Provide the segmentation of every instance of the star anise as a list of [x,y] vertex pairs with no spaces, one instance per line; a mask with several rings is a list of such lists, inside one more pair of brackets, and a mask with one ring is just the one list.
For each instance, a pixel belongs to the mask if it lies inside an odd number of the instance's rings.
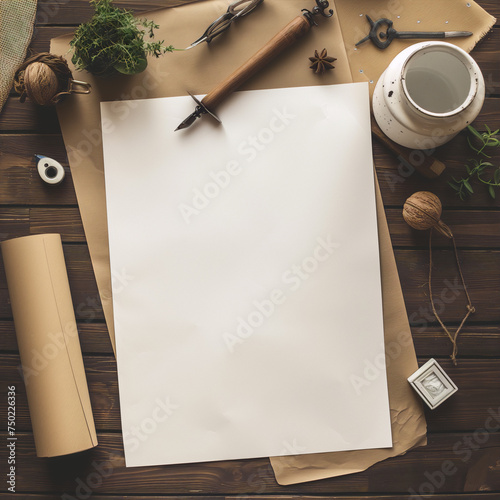
[[317,50],[315,50],[314,57],[309,57],[309,59],[313,64],[309,67],[317,74],[321,74],[325,72],[334,68],[332,64],[337,59],[327,55],[327,51],[325,47],[319,54]]

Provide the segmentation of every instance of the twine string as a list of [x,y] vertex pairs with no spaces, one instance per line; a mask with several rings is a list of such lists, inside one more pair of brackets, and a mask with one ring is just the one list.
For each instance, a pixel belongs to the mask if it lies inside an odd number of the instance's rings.
[[47,53],[39,53],[27,59],[17,70],[15,74],[14,87],[15,91],[20,95],[20,101],[24,102],[27,96],[26,86],[24,80],[24,72],[27,67],[34,62],[38,62],[46,64],[54,73],[58,81],[58,92],[52,99],[55,104],[63,94],[68,92],[61,92],[67,89],[72,77],[72,73],[68,66],[66,60],[62,57]]
[[458,336],[468,317],[476,311],[475,308],[472,304],[465,282],[458,255],[455,238],[450,230],[450,234],[452,239],[456,261],[463,287],[468,303],[466,306],[467,312],[455,332],[452,334],[442,321],[437,312],[435,307],[432,290],[432,268],[433,264],[432,253],[432,227],[429,234],[429,280],[428,284],[431,304],[434,315],[452,343],[453,347],[451,358],[454,365],[457,366],[457,361],[456,357],[458,353],[458,347],[457,342]]

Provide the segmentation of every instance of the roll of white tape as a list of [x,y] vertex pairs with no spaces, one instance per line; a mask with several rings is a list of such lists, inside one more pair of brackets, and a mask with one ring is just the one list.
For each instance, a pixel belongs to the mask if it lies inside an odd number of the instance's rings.
[[65,173],[64,167],[60,163],[53,159],[42,155],[34,155],[38,159],[37,166],[38,172],[43,181],[49,184],[59,184],[64,179]]

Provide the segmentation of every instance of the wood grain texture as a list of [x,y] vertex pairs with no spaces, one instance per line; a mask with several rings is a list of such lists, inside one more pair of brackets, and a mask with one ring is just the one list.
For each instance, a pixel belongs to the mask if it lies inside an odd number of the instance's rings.
[[[0,224],[8,224],[9,232],[5,233],[10,238],[54,232],[60,234],[64,243],[85,243],[85,235],[78,207],[59,206],[57,207],[31,207],[7,208],[0,213]],[[444,212],[442,218],[451,227],[459,248],[483,248],[500,249],[500,211],[481,212],[480,210],[450,210]],[[428,245],[429,232],[413,230],[402,218],[402,210],[397,208],[385,209],[392,240],[394,246],[403,247],[424,247]],[[435,231],[433,239],[433,248],[450,248],[450,241]]]
[[[18,204],[63,206],[67,205],[76,206],[76,199],[62,139],[59,135],[39,133],[21,134],[15,133],[1,136],[2,152],[0,156],[0,206]],[[448,144],[438,149],[436,156],[446,164],[446,171],[438,178],[431,181],[423,177],[411,166],[397,158],[382,145],[375,141],[373,145],[375,164],[385,206],[403,206],[404,201],[417,190],[430,190],[439,196],[445,208],[471,208],[500,209],[500,195],[494,201],[489,195],[485,187],[476,182],[472,183],[475,193],[464,201],[459,199],[446,182],[454,177],[460,178],[466,174],[464,163],[473,156],[467,145],[467,134],[463,132]],[[66,167],[66,178],[59,186],[47,186],[37,175],[33,158],[33,153],[41,153],[54,158]],[[500,150],[494,150],[491,161],[495,164],[500,164]],[[415,162],[419,162],[423,153],[419,152],[413,157]],[[335,166],[331,168],[346,168]]]
[[[468,324],[483,322],[498,323],[500,319],[500,310],[497,306],[500,302],[500,252],[496,250],[460,250],[460,256],[465,278],[472,301],[478,311],[469,319]],[[418,250],[410,249],[396,249],[395,254],[407,309],[411,324],[420,330],[436,324],[429,302],[427,289],[429,256],[427,249]],[[64,251],[74,306],[77,319],[86,321],[103,320],[103,315],[87,247],[84,245],[64,244]],[[459,323],[464,314],[466,301],[454,260],[452,248],[435,250],[433,254],[434,263],[433,284],[436,307],[442,319],[451,325]],[[2,262],[0,264],[0,319],[11,319],[11,314]]]
[[[466,325],[461,331],[459,339],[460,358],[478,357],[483,358],[500,358],[500,325],[484,325],[477,324],[470,326]],[[440,326],[429,326],[425,328],[420,327],[412,327],[413,338],[417,355],[424,359],[432,357],[446,359],[450,353],[450,343]],[[78,328],[82,350],[86,353],[113,356],[111,344],[109,340],[107,328],[103,320],[91,322],[81,319],[78,323]],[[12,320],[0,320],[0,351],[7,354],[16,353],[18,349],[13,322]]]
[[[326,497],[330,500],[409,500],[408,495],[392,495],[388,496],[372,495],[349,495],[347,496],[334,494],[326,496],[318,494],[319,495],[300,495],[301,500],[325,500]],[[428,495],[421,495],[419,500],[498,500],[498,493],[491,493],[483,492],[479,493]],[[210,500],[297,500],[298,496],[289,494],[277,495],[210,495]],[[140,496],[133,495],[131,496],[127,495],[126,500],[175,500],[200,500],[200,496],[193,496],[177,495],[173,496],[157,495]],[[53,494],[23,494],[23,499],[28,500],[61,500],[61,495]],[[124,496],[108,495],[92,495],[92,500],[124,500]],[[0,493],[0,500],[12,499],[11,497],[4,493]]]
[[[411,158],[412,150],[404,147],[394,142],[386,135],[383,132],[378,125],[374,117],[372,115],[371,124],[372,136],[381,143],[395,155],[408,163],[411,163]],[[422,162],[415,163],[414,166],[418,172],[428,179],[433,179],[442,174],[446,167],[442,162],[431,155],[426,155]]]
[[[75,25],[87,20],[91,17],[93,10],[89,5],[88,0],[39,0],[36,21],[38,25],[50,24]],[[113,3],[118,6],[123,8],[132,9],[137,12],[143,12],[161,7],[180,5],[188,3],[195,0],[148,0],[142,1],[122,0],[118,0]],[[496,0],[481,0],[479,3],[487,12],[497,18],[497,26],[500,16],[500,6]],[[310,8],[307,4],[303,6]]]
[[[123,495],[230,495],[243,494],[276,495],[289,494],[304,495],[311,494],[336,495],[372,491],[408,495],[411,487],[418,492],[422,485],[429,480],[426,475],[440,471],[445,461],[454,472],[444,478],[443,484],[433,490],[437,493],[493,491],[500,490],[500,471],[496,465],[500,451],[500,433],[486,434],[484,444],[477,444],[476,439],[472,433],[430,434],[428,446],[410,451],[405,455],[379,463],[364,472],[331,479],[289,486],[281,486],[276,483],[272,469],[267,458],[187,465],[147,467],[125,469],[121,436],[113,433],[98,433],[99,446],[87,452],[48,460],[37,459],[34,454],[32,435],[28,433],[19,433],[17,443],[18,457],[23,466],[18,475],[19,491],[32,493],[34,487],[38,493],[52,492],[63,492],[75,495],[76,488],[80,483],[93,485],[92,492],[96,494],[115,494],[118,490]],[[104,472],[100,475],[96,474],[98,467]],[[0,439],[5,439],[5,434],[0,432]],[[466,444],[470,441],[475,450]]]
[[[460,494],[426,495],[420,496],[420,500],[498,500],[498,493],[486,493],[465,494]],[[210,500],[297,500],[297,495],[248,495],[210,495]],[[365,496],[351,495],[347,496],[334,494],[326,497],[330,500],[408,500],[408,495],[393,495],[387,496],[373,495]],[[61,500],[61,495],[41,494],[43,495],[23,494],[23,499],[30,500]],[[140,496],[132,495],[134,496],[127,496],[125,500],[174,500],[173,496],[160,496],[156,495]],[[124,500],[124,497],[112,495],[92,495],[92,500]],[[304,500],[325,500],[325,496],[321,495],[301,495],[300,498]],[[175,500],[200,500],[200,496],[195,496],[175,495]],[[0,500],[11,499],[8,495],[0,493]]]
[[[500,325],[484,325],[476,324],[470,326],[466,325],[461,331],[459,339],[459,358],[479,357],[484,358],[500,358]],[[411,329],[417,355],[424,359],[432,357],[446,359],[450,353],[450,343],[440,326],[428,326],[424,328],[415,326]],[[82,351],[86,353],[113,356],[111,344],[109,340],[107,327],[103,321],[92,322],[81,320],[77,323]],[[13,320],[0,320],[0,350],[4,353],[16,353],[18,349],[15,334]]]
[[247,61],[221,82],[203,98],[202,102],[211,112],[216,112],[217,106],[228,96],[240,87],[252,76],[265,67],[284,50],[289,47],[308,32],[311,28],[310,24],[304,16],[298,16],[289,23]]
[[[57,117],[53,108],[39,108],[28,102],[21,104],[13,94],[0,115],[0,240],[45,232],[61,232],[70,282],[100,444],[95,450],[52,460],[36,458],[24,387],[20,374],[16,341],[3,268],[0,259],[0,388],[15,382],[17,390],[18,446],[17,495],[6,492],[6,483],[0,484],[0,499],[55,500],[65,493],[71,498],[84,498],[90,492],[95,500],[152,500],[209,498],[213,500],[238,498],[291,500],[299,496],[307,500],[330,498],[334,500],[409,500],[413,492],[429,493],[418,497],[427,500],[500,500],[500,434],[481,431],[491,414],[500,412],[500,195],[493,201],[482,185],[474,184],[474,196],[461,202],[446,183],[453,176],[459,178],[465,173],[464,164],[471,156],[465,131],[434,153],[447,167],[438,179],[428,180],[375,141],[374,157],[415,345],[420,364],[435,356],[460,388],[458,392],[435,411],[426,410],[430,445],[378,464],[363,473],[289,487],[278,486],[267,459],[128,469],[124,468],[116,367],[105,325]],[[431,190],[444,202],[443,221],[450,225],[456,237],[466,279],[477,313],[470,318],[459,337],[459,367],[452,367],[449,357],[451,344],[433,318],[427,294],[428,264],[427,233],[411,230],[401,218],[401,208],[406,198],[418,190]],[[92,9],[87,0],[38,0],[37,26],[30,50],[37,52],[48,50],[51,37],[73,32],[77,25],[91,17]],[[435,236],[435,262],[434,287],[445,322],[455,328],[464,313],[465,299],[457,281],[458,277],[449,240]],[[472,52],[485,75],[487,98],[475,125],[481,131],[486,123],[494,128],[500,128],[500,27],[498,23]],[[60,186],[48,186],[39,179],[32,156],[36,152],[55,158],[66,167],[66,178]],[[166,5],[180,5],[191,0],[116,0],[115,4],[141,12]],[[448,459],[456,470],[437,487],[428,478],[439,479],[439,472]],[[500,18],[499,0],[480,0],[479,4],[496,17]],[[0,422],[6,422],[6,398],[0,397]],[[6,453],[4,446],[0,450],[0,474],[5,473]],[[112,466],[111,474],[98,475],[95,466]],[[494,152],[491,162],[500,165],[500,149]],[[422,161],[417,151],[411,161]]]
[[[500,393],[498,389],[500,377],[500,360],[496,359],[480,360],[460,359],[458,366],[454,367],[450,359],[441,358],[440,363],[459,388],[458,392],[439,407],[439,411],[426,410],[429,432],[471,431],[483,425],[489,414],[488,409],[500,409]],[[120,421],[117,374],[115,361],[109,356],[86,355],[84,359],[96,428],[101,431],[118,431],[122,429]],[[2,386],[14,384],[17,388],[17,404],[18,408],[16,425],[19,431],[31,431],[25,391],[21,376],[21,364],[18,354],[4,354],[0,368],[0,382]],[[0,401],[0,414],[6,413],[6,401],[4,397]],[[44,365],[42,352],[36,364],[43,370]],[[476,384],[479,377],[481,378],[481,385]],[[428,359],[421,359],[421,365]]]
[[[93,9],[87,0],[39,0],[37,12],[36,23],[38,26],[47,24],[72,25],[77,25],[90,19],[93,13]],[[148,0],[142,1],[122,0],[118,0],[113,2],[117,7],[134,10],[137,14],[143,12],[160,8],[178,6],[202,0]]]

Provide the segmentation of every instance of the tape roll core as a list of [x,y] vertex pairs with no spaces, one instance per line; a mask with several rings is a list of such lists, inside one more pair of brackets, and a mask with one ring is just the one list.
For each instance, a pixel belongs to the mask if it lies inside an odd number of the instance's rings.
[[48,157],[36,155],[39,159],[37,165],[38,172],[40,176],[43,181],[49,184],[59,184],[63,180],[65,176],[65,172],[64,168],[60,163],[53,159]]

